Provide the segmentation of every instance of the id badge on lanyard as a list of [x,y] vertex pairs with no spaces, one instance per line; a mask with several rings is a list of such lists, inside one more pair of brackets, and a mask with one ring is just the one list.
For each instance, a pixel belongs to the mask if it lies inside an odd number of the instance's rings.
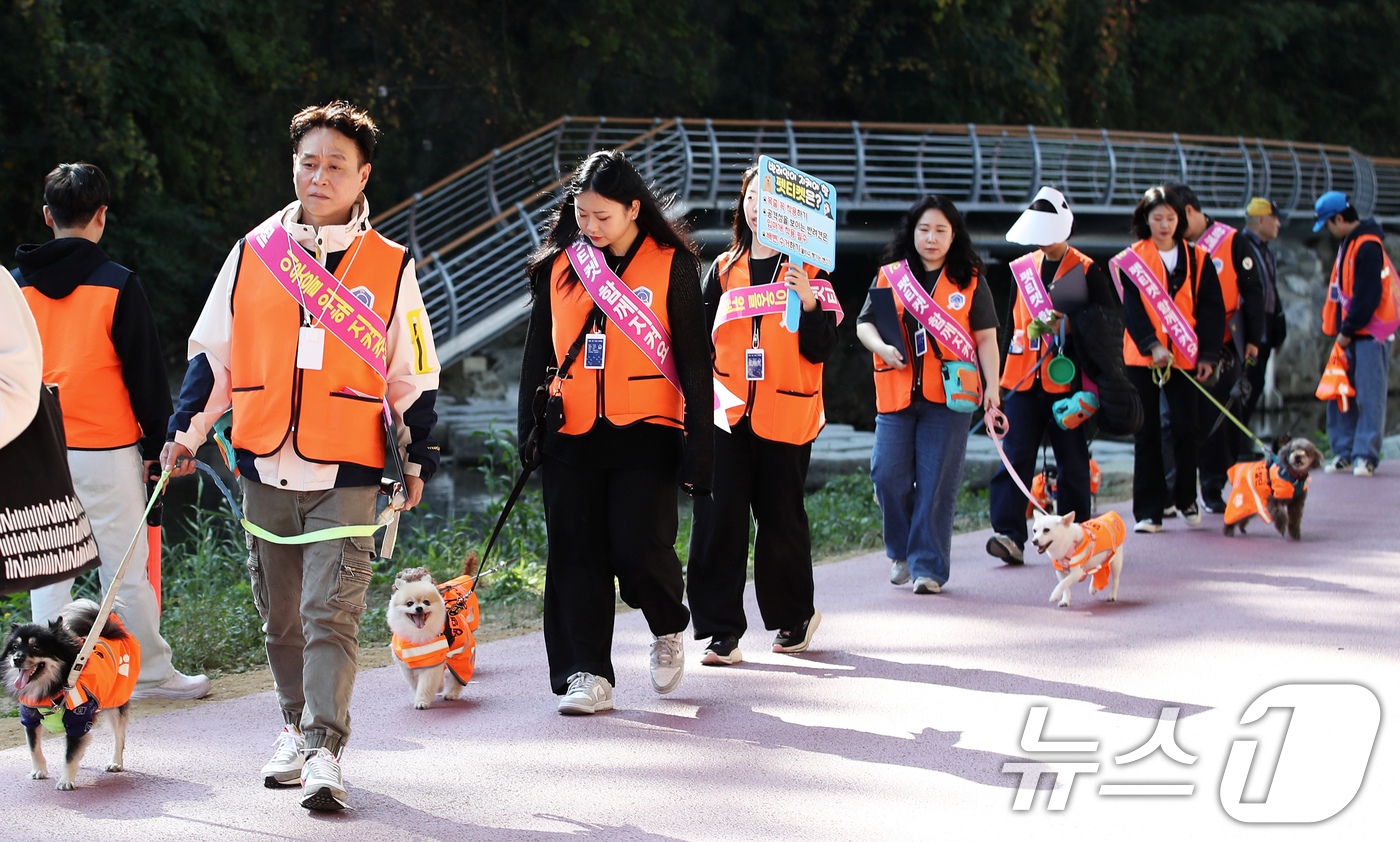
[[323,366],[325,338],[325,328],[304,326],[300,328],[297,349],[296,368],[306,370],[321,370]]
[[929,350],[926,328],[920,327],[915,333],[914,337],[915,351],[916,356],[924,356]]
[[763,348],[751,348],[745,350],[745,376],[747,381],[761,381],[765,379],[765,353]]
[[584,369],[603,369],[605,364],[605,353],[606,335],[602,333],[590,333],[585,337],[584,358]]

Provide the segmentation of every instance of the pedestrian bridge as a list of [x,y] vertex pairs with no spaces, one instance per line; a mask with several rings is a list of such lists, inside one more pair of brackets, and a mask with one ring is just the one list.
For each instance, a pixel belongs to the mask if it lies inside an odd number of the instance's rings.
[[744,169],[765,153],[819,176],[837,186],[840,225],[853,213],[901,211],[928,192],[948,195],[965,211],[1019,213],[1042,185],[1055,185],[1069,197],[1076,215],[1126,215],[1147,188],[1170,180],[1190,183],[1210,214],[1239,217],[1251,196],[1270,196],[1283,211],[1309,213],[1315,197],[1328,190],[1346,191],[1362,213],[1400,222],[1400,159],[1371,158],[1348,147],[1262,139],[1021,126],[562,117],[493,151],[377,216],[373,224],[387,236],[411,247],[444,366],[471,352],[528,316],[523,267],[573,165],[595,149],[623,148],[660,193],[672,195],[678,215],[731,208]]

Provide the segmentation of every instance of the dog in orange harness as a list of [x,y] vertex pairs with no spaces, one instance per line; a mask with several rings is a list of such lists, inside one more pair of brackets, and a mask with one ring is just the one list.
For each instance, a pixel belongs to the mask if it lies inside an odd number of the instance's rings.
[[3,645],[3,679],[6,691],[20,703],[20,720],[25,728],[32,761],[30,779],[48,778],[48,767],[42,751],[40,728],[66,735],[65,765],[55,789],[66,791],[75,789],[75,778],[91,736],[91,729],[99,713],[105,714],[114,733],[114,753],[107,772],[123,772],[123,756],[130,697],[139,677],[140,644],[127,633],[117,615],[111,613],[73,691],[64,690],[70,673],[100,610],[96,603],[83,599],[65,605],[58,618],[44,624],[14,624]]
[[1263,461],[1236,464],[1227,471],[1231,487],[1224,519],[1223,535],[1232,537],[1237,527],[1244,534],[1249,519],[1256,515],[1266,523],[1274,526],[1281,536],[1301,541],[1301,520],[1307,496],[1310,470],[1322,464],[1322,454],[1312,442],[1304,438],[1284,439],[1275,445],[1276,454]]
[[1101,516],[1077,525],[1074,511],[1062,516],[1047,514],[1037,515],[1032,525],[1031,538],[1040,554],[1050,554],[1059,581],[1048,600],[1062,607],[1070,606],[1070,586],[1092,575],[1090,595],[1112,588],[1107,601],[1116,602],[1124,558],[1123,546],[1126,538],[1126,526],[1120,515],[1111,511]]
[[478,564],[476,552],[470,552],[465,562],[462,576],[437,585],[426,567],[403,570],[396,577],[386,616],[391,633],[391,651],[412,691],[415,709],[427,709],[441,689],[445,700],[456,700],[473,675],[475,663],[474,632],[480,625],[479,603],[474,588]]

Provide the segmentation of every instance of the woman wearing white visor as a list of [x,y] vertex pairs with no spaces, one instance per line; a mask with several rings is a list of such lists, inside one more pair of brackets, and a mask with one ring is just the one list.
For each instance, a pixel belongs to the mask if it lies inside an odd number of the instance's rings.
[[[1012,262],[1011,317],[1005,343],[1001,381],[1004,410],[1010,426],[1004,442],[1007,459],[1028,487],[1035,472],[1037,451],[1047,431],[1058,469],[1057,509],[1060,513],[1075,512],[1081,520],[1091,515],[1090,460],[1084,422],[1097,406],[1097,395],[1085,377],[1086,350],[1070,328],[1071,317],[1094,303],[1113,312],[1119,306],[1109,277],[1081,252],[1067,244],[1074,220],[1067,199],[1056,189],[1044,186],[1006,235],[1008,242],[1039,247]],[[1022,564],[1027,531],[1026,521],[1027,499],[1003,465],[990,482],[990,511],[994,534],[987,543],[987,552],[1009,564]]]

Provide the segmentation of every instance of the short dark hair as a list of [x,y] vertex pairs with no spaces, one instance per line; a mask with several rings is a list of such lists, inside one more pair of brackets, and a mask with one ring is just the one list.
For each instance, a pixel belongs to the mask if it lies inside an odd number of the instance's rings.
[[1337,215],[1340,215],[1345,223],[1351,223],[1359,221],[1359,214],[1355,207],[1349,204],[1346,208]]
[[48,207],[55,226],[65,228],[83,227],[89,223],[98,210],[109,204],[110,198],[109,186],[104,174],[97,166],[84,162],[58,164],[46,177],[44,192],[45,203]]
[[1179,242],[1185,238],[1188,225],[1185,213],[1185,206],[1180,196],[1169,187],[1159,186],[1147,190],[1133,212],[1131,230],[1134,236],[1141,240],[1151,239],[1152,234],[1148,219],[1151,211],[1162,205],[1169,205],[1178,215],[1178,224],[1173,236]]
[[359,151],[361,165],[371,162],[380,130],[367,112],[344,100],[337,100],[325,105],[305,107],[293,117],[290,126],[290,137],[293,155],[298,154],[301,141],[307,133],[316,128],[329,128],[337,131],[354,141]]
[[1181,183],[1169,183],[1164,185],[1179,196],[1184,207],[1190,207],[1194,208],[1198,211],[1203,212],[1203,207],[1197,195],[1191,187]]

